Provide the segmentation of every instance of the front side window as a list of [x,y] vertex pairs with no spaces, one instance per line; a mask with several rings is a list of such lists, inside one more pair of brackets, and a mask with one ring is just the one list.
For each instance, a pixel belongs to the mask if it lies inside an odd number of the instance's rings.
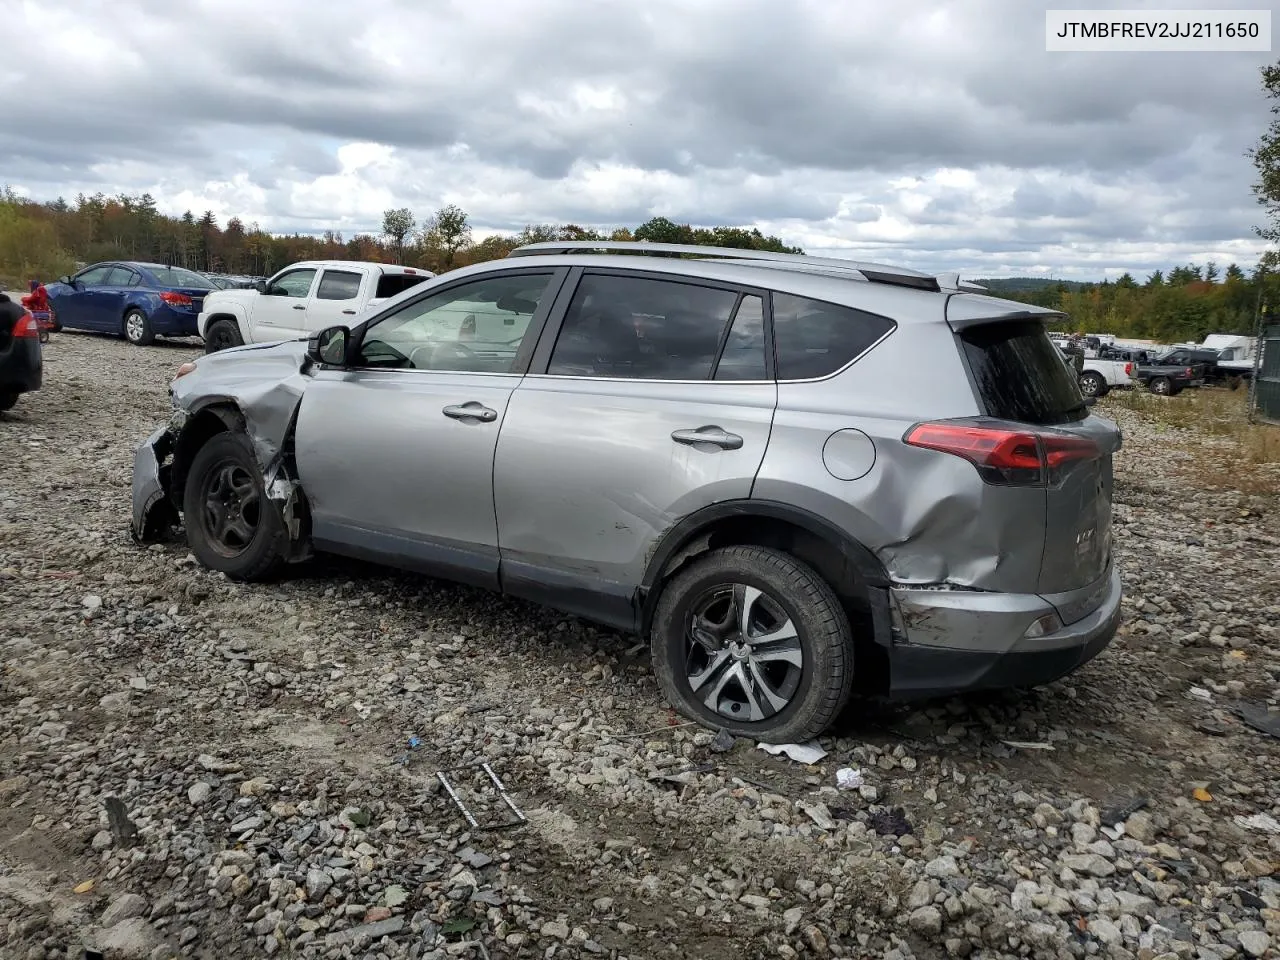
[[317,271],[313,269],[299,269],[282,275],[270,284],[266,291],[266,295],[293,298],[305,298],[309,293]]
[[893,322],[883,317],[845,306],[788,294],[776,293],[772,296],[774,338],[778,380],[801,380],[825,377],[838,371],[867,350],[894,327]]
[[355,299],[359,293],[362,278],[361,274],[349,271],[325,270],[322,276],[316,295],[316,300],[332,300],[339,301]]
[[710,377],[723,335],[739,296],[733,291],[645,277],[586,275],[581,281],[566,314],[548,368],[549,374],[656,380],[704,380]]
[[368,328],[360,348],[360,365],[373,368],[506,373],[512,370],[532,320],[550,285],[553,273],[524,273],[490,277],[455,286],[416,301],[382,318]]

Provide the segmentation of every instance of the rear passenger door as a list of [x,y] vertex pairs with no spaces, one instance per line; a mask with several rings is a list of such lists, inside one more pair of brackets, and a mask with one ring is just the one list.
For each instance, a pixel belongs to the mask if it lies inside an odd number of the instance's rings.
[[322,272],[315,294],[308,304],[305,313],[305,328],[309,335],[335,325],[351,326],[359,310],[362,283],[372,282],[372,278],[366,280],[366,275],[358,271],[326,268]]
[[748,498],[768,442],[777,395],[766,340],[767,298],[762,292],[655,273],[588,270],[562,296],[563,320],[549,324],[537,347],[529,373],[513,393],[498,441],[493,477],[503,590],[625,628],[632,623],[632,596],[641,581],[652,543],[676,521],[700,508],[724,500]]

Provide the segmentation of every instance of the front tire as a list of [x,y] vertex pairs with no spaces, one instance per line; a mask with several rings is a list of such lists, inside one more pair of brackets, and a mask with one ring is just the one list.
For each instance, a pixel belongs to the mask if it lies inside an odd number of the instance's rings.
[[0,411],[6,411],[12,409],[16,404],[20,395],[17,393],[7,393],[0,393]]
[[217,320],[210,324],[205,333],[205,353],[210,354],[222,350],[243,345],[244,341],[237,326],[234,322],[226,320]]
[[713,729],[723,728],[735,735],[776,743],[801,742],[817,736],[831,724],[849,698],[853,680],[854,644],[848,620],[834,591],[815,571],[791,556],[772,549],[753,546],[735,546],[712,551],[675,576],[662,590],[649,636],[654,669],[666,699],[685,716]]
[[233,580],[250,581],[268,579],[282,564],[287,554],[288,536],[280,512],[267,496],[264,481],[247,435],[237,432],[223,432],[213,436],[193,458],[184,489],[183,508],[188,543],[194,555],[205,567],[224,573]]
[[1104,379],[1096,372],[1089,372],[1082,374],[1079,378],[1079,383],[1082,393],[1087,397],[1103,397],[1107,392],[1107,385]]
[[136,346],[145,346],[150,345],[154,342],[155,337],[148,319],[144,312],[136,308],[132,308],[125,313],[123,320],[123,331],[125,339]]

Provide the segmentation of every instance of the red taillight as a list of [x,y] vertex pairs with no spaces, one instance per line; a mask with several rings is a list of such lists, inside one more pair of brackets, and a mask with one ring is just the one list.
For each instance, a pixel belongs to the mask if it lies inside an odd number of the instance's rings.
[[904,436],[904,443],[957,456],[972,462],[984,480],[992,484],[1034,486],[1057,483],[1062,469],[1071,462],[1096,458],[1100,452],[1098,446],[1090,439],[1052,433],[1041,433],[958,422],[937,422],[916,425]]
[[1185,371],[1186,378],[1194,378],[1194,373],[1192,368],[1188,367]]
[[30,312],[26,312],[16,323],[13,328],[11,335],[15,338],[34,338],[38,339],[40,335],[40,327],[34,316]]
[[1124,370],[1127,376],[1131,376],[1133,371],[1134,364],[1132,362],[1126,363]]
[[167,291],[164,291],[159,294],[160,299],[171,306],[190,306],[193,301],[191,296],[180,293]]

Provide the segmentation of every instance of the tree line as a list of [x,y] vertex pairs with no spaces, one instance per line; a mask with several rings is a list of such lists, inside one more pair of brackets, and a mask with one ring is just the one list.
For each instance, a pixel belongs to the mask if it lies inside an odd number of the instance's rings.
[[[118,258],[170,263],[205,272],[268,276],[287,264],[304,259],[345,259],[401,263],[439,272],[508,255],[514,247],[533,242],[577,240],[641,240],[799,253],[803,250],[757,230],[734,227],[695,227],[658,216],[636,227],[602,231],[573,224],[532,224],[513,234],[493,235],[475,241],[468,213],[451,204],[419,219],[408,207],[384,211],[381,234],[359,233],[346,238],[340,233],[274,235],[234,217],[221,226],[211,211],[174,217],[160,213],[151,194],[79,197],[40,203],[19,197],[7,188],[0,195],[0,282],[24,288],[28,279],[48,280],[75,270],[77,264]],[[1174,342],[1200,338],[1209,332],[1252,332],[1259,304],[1268,300],[1280,307],[1280,289],[1275,272],[1209,263],[1156,271],[1140,282],[1127,273],[1113,282],[1085,283],[1022,278],[984,281],[994,294],[1060,310],[1070,316],[1069,329]]]
[[137,260],[172,264],[202,272],[264,276],[301,259],[341,259],[399,263],[438,272],[505,256],[521,244],[557,240],[648,240],[799,253],[804,252],[756,229],[729,227],[697,228],[656,217],[634,228],[622,227],[604,232],[575,225],[532,224],[515,234],[491,236],[475,241],[468,213],[450,204],[419,220],[406,208],[384,211],[381,234],[360,233],[347,237],[330,229],[318,235],[269,233],[234,216],[221,226],[212,211],[175,217],[160,213],[151,194],[79,197],[41,203],[20,197],[7,187],[0,191],[0,283],[24,287],[31,278],[45,281],[76,270],[76,264],[111,260]]

